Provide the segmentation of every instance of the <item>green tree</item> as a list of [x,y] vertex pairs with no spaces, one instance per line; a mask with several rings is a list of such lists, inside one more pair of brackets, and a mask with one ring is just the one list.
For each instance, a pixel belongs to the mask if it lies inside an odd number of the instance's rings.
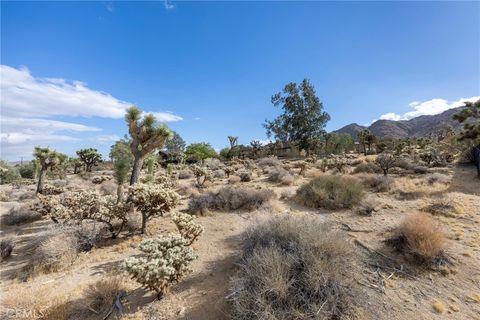
[[354,146],[354,142],[352,138],[349,134],[341,133],[330,133],[325,135],[325,146],[324,144],[326,154],[340,154],[351,150]]
[[193,143],[187,146],[185,153],[187,157],[187,158],[199,161],[209,158],[214,158],[218,156],[217,153],[209,143],[202,142],[200,143]]
[[165,144],[165,150],[169,152],[169,153],[173,153],[177,154],[182,153],[185,151],[186,143],[183,139],[177,132],[173,131],[172,132],[172,138],[168,140]]
[[264,124],[268,137],[274,135],[277,140],[285,141],[297,143],[300,148],[304,150],[309,154],[316,147],[316,143],[325,133],[325,127],[330,118],[329,114],[323,110],[323,104],[316,95],[315,89],[308,79],[304,79],[301,84],[298,85],[292,81],[284,87],[283,91],[272,96],[272,102],[276,107],[281,106],[283,110],[282,114],[272,121],[267,120]]
[[134,160],[134,158],[130,148],[131,141],[126,135],[124,138],[117,141],[111,146],[109,156],[113,162],[117,160],[118,159],[122,159],[129,162],[130,165],[132,165]]
[[466,102],[463,109],[458,113],[453,116],[454,119],[464,124],[464,128],[460,135],[460,140],[471,140],[475,144],[480,143],[480,99],[475,102]]
[[130,149],[134,159],[130,182],[130,186],[134,184],[138,181],[143,163],[145,157],[154,151],[154,150],[162,148],[172,135],[171,131],[165,124],[158,124],[156,118],[151,114],[147,115],[142,118],[142,112],[137,106],[133,106],[128,109],[125,117],[128,125],[129,133],[132,139],[130,145]]
[[371,146],[377,141],[376,136],[371,133],[370,130],[366,129],[359,133],[358,134],[359,143],[362,145],[364,152],[365,157],[367,154],[367,145],[368,147],[368,152],[372,151],[371,150]]
[[85,168],[87,172],[91,172],[93,166],[98,164],[102,159],[101,154],[94,148],[87,148],[76,151],[76,153],[81,161],[85,164]]
[[54,150],[50,150],[47,146],[47,148],[35,147],[33,155],[39,161],[40,167],[40,173],[36,190],[36,194],[43,192],[44,187],[44,183],[48,168],[52,169],[56,166],[61,164],[66,161],[68,157],[64,154],[58,152]]

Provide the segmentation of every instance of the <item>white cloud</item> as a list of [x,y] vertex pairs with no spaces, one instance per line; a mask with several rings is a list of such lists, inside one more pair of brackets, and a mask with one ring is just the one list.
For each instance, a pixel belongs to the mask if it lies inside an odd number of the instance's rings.
[[173,122],[183,120],[183,118],[170,112],[148,112],[149,114],[153,114],[158,121],[161,122]]
[[456,101],[452,102],[442,99],[437,98],[422,102],[415,101],[409,104],[414,110],[401,115],[392,112],[381,115],[379,119],[399,121],[400,120],[408,120],[419,116],[426,115],[434,115],[439,114],[445,111],[450,109],[455,108],[462,106],[467,102],[471,102],[476,101],[480,99],[480,95],[468,98],[462,98]]
[[[12,157],[31,156],[34,145],[46,145],[69,141],[81,141],[81,139],[64,133],[79,133],[101,131],[101,129],[76,123],[50,119],[56,116],[79,117],[97,117],[119,119],[124,117],[126,109],[133,104],[118,99],[107,93],[90,89],[86,84],[78,81],[70,82],[64,79],[56,78],[42,78],[34,77],[27,68],[22,67],[18,69],[4,65],[0,65],[0,72],[1,140],[1,157]],[[160,122],[179,121],[183,118],[170,112],[149,112],[154,114]],[[112,141],[118,140],[118,136],[110,135],[99,135],[91,141],[102,144]]]
[[381,121],[382,120],[392,120],[396,121],[401,119],[401,116],[397,114],[393,113],[387,113],[380,116]]

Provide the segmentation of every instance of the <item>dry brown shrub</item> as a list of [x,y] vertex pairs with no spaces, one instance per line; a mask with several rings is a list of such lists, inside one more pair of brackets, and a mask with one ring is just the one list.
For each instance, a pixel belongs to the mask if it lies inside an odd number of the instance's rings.
[[249,229],[244,239],[242,260],[239,265],[239,271],[232,281],[232,292],[230,296],[232,303],[232,319],[333,319],[348,318],[359,299],[356,283],[347,275],[352,271],[353,267],[349,260],[353,252],[343,232],[335,231],[328,225],[324,224],[314,217],[298,217],[283,215],[268,220]]
[[40,319],[59,320],[69,319],[70,308],[69,297],[65,292],[59,290],[52,285],[31,285],[27,286],[22,286],[10,289],[9,291],[2,294],[2,299],[0,313],[0,319],[13,319],[36,320]]
[[25,206],[18,207],[14,207],[9,210],[9,212],[1,217],[1,226],[9,226],[18,225],[22,224],[29,223],[39,220],[43,217],[41,214],[35,211],[31,210]]
[[[113,276],[102,279],[88,286],[83,292],[82,297],[76,302],[70,318],[75,319],[95,320],[96,319],[105,319],[117,299],[120,301],[125,292],[124,283],[123,278]],[[114,308],[113,316],[118,308]]]
[[12,238],[4,238],[0,240],[0,261],[2,261],[7,259],[10,257],[13,250],[15,244]]
[[424,213],[418,213],[407,216],[396,229],[392,238],[386,241],[400,251],[410,255],[415,259],[415,262],[424,263],[430,263],[443,255],[447,242],[446,236],[442,229],[440,224],[430,216]]

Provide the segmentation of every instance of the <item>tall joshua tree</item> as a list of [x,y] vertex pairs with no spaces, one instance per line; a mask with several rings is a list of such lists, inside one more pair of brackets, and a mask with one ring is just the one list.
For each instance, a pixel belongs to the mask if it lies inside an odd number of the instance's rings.
[[115,159],[113,163],[114,167],[114,175],[115,179],[117,182],[117,203],[121,202],[123,199],[123,185],[127,180],[128,176],[128,172],[129,172],[131,167],[131,163],[127,157],[120,157]]
[[228,136],[229,144],[230,142],[230,147],[231,149],[235,148],[235,145],[236,147],[238,141],[238,137],[234,136]]
[[39,161],[40,167],[40,173],[36,190],[36,194],[43,193],[45,177],[49,168],[53,168],[54,166],[59,165],[66,161],[68,157],[64,154],[58,152],[54,150],[50,150],[47,146],[47,148],[35,147],[33,156]]
[[142,112],[137,106],[133,106],[128,109],[125,117],[128,125],[129,133],[132,139],[130,146],[132,153],[134,157],[134,161],[130,181],[130,185],[134,184],[138,181],[143,163],[146,156],[155,150],[163,147],[172,134],[169,128],[162,124],[158,124],[155,117],[150,114],[147,115],[142,118]]
[[85,165],[86,170],[87,172],[91,172],[93,166],[98,164],[101,160],[102,159],[101,154],[98,153],[97,149],[93,148],[87,148],[85,149],[81,149],[77,151],[76,152],[79,158]]

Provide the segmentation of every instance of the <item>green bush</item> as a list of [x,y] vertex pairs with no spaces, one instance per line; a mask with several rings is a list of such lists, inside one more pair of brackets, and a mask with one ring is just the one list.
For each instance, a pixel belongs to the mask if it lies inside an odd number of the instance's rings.
[[34,179],[35,175],[34,174],[34,168],[32,164],[28,164],[26,165],[20,166],[18,169],[19,173],[22,178],[30,179]]
[[325,175],[316,178],[305,184],[298,189],[296,196],[298,202],[306,206],[317,208],[321,207],[331,209],[351,208],[353,206],[359,203],[363,196],[363,189],[361,184],[354,178],[336,175],[337,176]]
[[4,161],[0,161],[0,184],[8,184],[17,181],[21,179],[21,176],[17,168],[9,165]]

